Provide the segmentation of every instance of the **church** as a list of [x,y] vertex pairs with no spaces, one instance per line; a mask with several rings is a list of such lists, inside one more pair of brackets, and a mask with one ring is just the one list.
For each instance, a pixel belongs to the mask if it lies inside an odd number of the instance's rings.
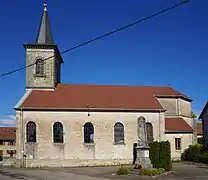
[[148,143],[155,141],[164,141],[168,140],[171,144],[171,155],[173,160],[180,159],[181,153],[190,145],[195,143],[195,130],[194,125],[195,120],[192,116],[191,98],[176,90],[171,87],[151,86],[100,85],[86,84],[65,84],[61,83],[61,67],[63,60],[58,47],[55,43],[52,35],[47,8],[47,4],[45,4],[36,40],[33,44],[23,44],[26,52],[26,66],[33,64],[26,69],[26,89],[24,94],[15,107],[16,115],[16,165],[22,165],[25,163],[27,167],[64,167],[87,166],[131,164],[133,156],[133,144],[138,142],[138,120],[143,117],[146,121]]

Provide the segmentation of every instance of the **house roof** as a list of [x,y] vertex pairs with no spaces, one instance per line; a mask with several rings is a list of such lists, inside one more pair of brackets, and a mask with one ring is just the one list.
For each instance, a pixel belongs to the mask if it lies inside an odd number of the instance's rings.
[[203,135],[202,127],[202,123],[197,123],[197,135]]
[[202,119],[202,117],[205,111],[208,107],[208,101],[207,101],[199,117],[199,119]]
[[16,128],[12,127],[0,127],[0,140],[15,140],[16,138]]
[[174,117],[176,118],[165,118],[165,128],[166,132],[192,132],[193,130],[189,124],[182,118],[178,117]]
[[156,97],[158,96],[167,97],[181,97],[189,99],[184,95],[170,87],[139,86],[105,85],[96,85],[62,84],[58,84],[55,90],[53,91],[32,90],[32,91],[26,99],[21,106],[21,108],[26,109],[90,109],[113,109],[146,110],[151,111],[156,110],[165,111],[159,102]]

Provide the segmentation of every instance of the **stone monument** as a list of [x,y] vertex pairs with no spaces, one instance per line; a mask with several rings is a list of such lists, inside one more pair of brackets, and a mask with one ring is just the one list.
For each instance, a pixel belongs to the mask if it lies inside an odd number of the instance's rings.
[[142,166],[142,168],[152,168],[151,159],[150,161],[149,154],[149,148],[147,140],[146,122],[146,121],[144,117],[140,117],[139,119],[138,117],[138,143],[136,148],[137,152],[136,164]]

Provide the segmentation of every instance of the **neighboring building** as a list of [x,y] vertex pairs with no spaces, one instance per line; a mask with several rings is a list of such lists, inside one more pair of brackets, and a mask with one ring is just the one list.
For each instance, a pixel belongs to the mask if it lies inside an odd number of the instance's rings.
[[0,156],[4,158],[5,157],[10,157],[14,155],[15,153],[15,142],[16,132],[16,128],[10,127],[0,127]]
[[197,123],[197,143],[202,144],[203,144],[203,134],[202,127],[202,123]]
[[208,101],[207,101],[199,117],[200,120],[202,120],[202,128],[203,136],[203,140],[205,147],[208,147],[208,135],[207,137],[208,133]]
[[[181,154],[190,144],[194,144],[194,135],[193,130],[194,124],[194,120],[192,116],[191,99],[183,94],[170,87],[136,86],[102,85],[89,85],[61,84],[60,80],[61,64],[63,61],[58,49],[53,40],[48,19],[48,14],[46,4],[35,44],[28,44],[24,46],[26,50],[26,66],[35,62],[35,66],[30,66],[26,71],[26,93],[15,107],[16,113],[16,161],[17,165],[22,165],[24,161],[24,155],[26,155],[26,166],[67,166],[104,165],[127,164],[132,163],[132,152],[133,144],[137,142],[138,138],[138,129],[137,124],[139,118],[145,118],[147,123],[148,142],[157,141],[169,140],[171,144],[171,149],[172,159],[179,159]],[[51,58],[44,61],[47,57]]]

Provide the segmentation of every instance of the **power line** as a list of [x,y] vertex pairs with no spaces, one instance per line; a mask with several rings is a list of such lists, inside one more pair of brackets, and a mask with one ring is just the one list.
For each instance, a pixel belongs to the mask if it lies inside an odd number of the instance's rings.
[[[122,27],[117,29],[104,34],[95,38],[84,42],[71,48],[65,50],[60,53],[61,54],[63,54],[76,49],[91,43],[96,41],[113,34],[117,32],[121,31],[125,29],[133,26],[139,23],[150,19],[154,17],[169,11],[178,7],[191,1],[192,0],[185,0],[181,2],[170,7],[157,12],[151,15],[140,19],[134,22]],[[36,64],[37,63],[33,63],[26,66],[19,68],[16,69],[2,74],[0,74],[0,78],[14,73],[28,68]],[[43,59],[45,61],[51,58],[56,57],[54,55],[47,58]]]

